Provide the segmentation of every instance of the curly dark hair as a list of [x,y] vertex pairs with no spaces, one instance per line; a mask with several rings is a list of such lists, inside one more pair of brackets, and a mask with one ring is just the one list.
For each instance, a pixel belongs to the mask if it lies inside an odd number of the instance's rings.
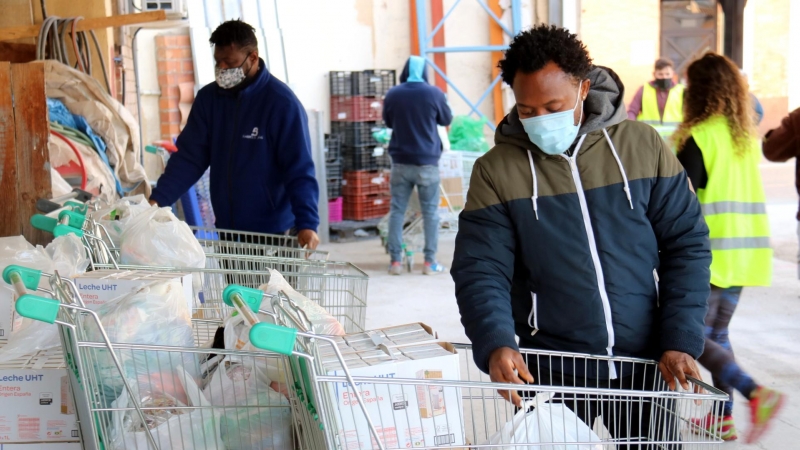
[[754,112],[747,85],[737,66],[725,56],[710,52],[688,65],[687,73],[688,86],[685,90],[683,108],[683,121],[672,136],[677,149],[681,149],[690,137],[692,128],[713,116],[718,115],[725,117],[730,128],[734,146],[734,153],[741,156],[749,149],[750,142],[757,133],[754,121]]
[[219,25],[213,32],[210,37],[209,41],[213,46],[226,47],[231,45],[235,45],[241,49],[248,51],[252,51],[257,49],[257,40],[254,27],[239,19],[227,21]]
[[586,78],[592,67],[592,61],[584,44],[578,39],[576,35],[563,28],[541,24],[519,34],[514,38],[504,56],[498,65],[502,72],[503,81],[511,86],[517,72],[532,73],[542,69],[548,63],[552,61],[567,74],[580,81]]

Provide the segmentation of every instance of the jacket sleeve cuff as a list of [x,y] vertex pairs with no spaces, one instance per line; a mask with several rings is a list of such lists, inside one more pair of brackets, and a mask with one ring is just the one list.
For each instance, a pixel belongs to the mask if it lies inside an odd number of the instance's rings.
[[154,189],[151,193],[149,200],[154,201],[161,207],[170,206],[164,197],[160,195],[158,191]]
[[705,338],[701,336],[681,330],[662,331],[661,342],[661,347],[663,351],[677,351],[689,354],[695,359],[699,358],[703,354]]
[[295,229],[297,232],[308,229],[312,230],[316,232],[318,231],[319,223],[320,222],[297,222],[296,220],[295,225]]
[[488,365],[490,356],[494,350],[504,347],[508,347],[518,351],[519,349],[513,333],[501,332],[488,333],[481,338],[478,342],[473,341],[473,359],[479,369],[486,374],[490,373]]

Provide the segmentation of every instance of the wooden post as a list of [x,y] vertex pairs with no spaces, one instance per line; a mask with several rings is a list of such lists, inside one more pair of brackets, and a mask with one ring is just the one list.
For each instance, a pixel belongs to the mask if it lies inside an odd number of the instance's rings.
[[32,63],[11,65],[11,92],[13,96],[18,184],[19,195],[10,200],[19,202],[18,214],[22,233],[31,244],[45,245],[53,239],[51,234],[33,228],[30,222],[31,216],[37,213],[35,202],[41,198],[51,198],[51,181],[48,144],[49,127],[44,80],[44,62],[33,62]]
[[17,172],[17,163],[15,141],[15,125],[11,91],[11,64],[7,62],[0,62],[0,210],[5,217],[0,222],[0,236],[15,236],[21,234],[21,223],[19,219],[19,202]]
[[[493,113],[494,123],[499,124],[505,116],[505,112],[503,106],[501,82],[496,84],[492,91]],[[490,45],[503,45],[504,31],[495,21],[492,17],[488,17],[489,23]],[[500,70],[497,65],[503,56],[502,52],[491,52],[491,78],[492,82],[499,74]],[[497,17],[502,17],[502,9],[498,1],[489,1],[489,6]]]

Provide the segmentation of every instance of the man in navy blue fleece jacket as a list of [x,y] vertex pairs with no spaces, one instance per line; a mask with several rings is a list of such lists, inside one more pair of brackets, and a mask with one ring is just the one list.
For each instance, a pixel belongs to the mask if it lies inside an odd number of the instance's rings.
[[177,139],[178,150],[171,158],[150,198],[151,202],[163,206],[171,205],[195,183],[210,165],[211,199],[215,214],[217,227],[242,231],[281,234],[296,231],[301,245],[315,248],[319,241],[316,232],[319,222],[317,205],[319,194],[311,152],[306,113],[301,103],[285,84],[271,75],[258,55],[256,36],[251,26],[239,20],[224,22],[212,33],[210,41],[214,48],[216,82],[206,86],[199,91],[184,129]]
[[402,228],[406,209],[413,189],[417,187],[424,223],[425,245],[424,249],[425,259],[424,274],[433,275],[444,271],[444,267],[436,262],[436,254],[438,243],[439,178],[438,165],[442,150],[442,144],[438,134],[437,126],[446,126],[452,122],[452,114],[442,91],[428,84],[424,58],[413,56],[407,61],[400,78],[401,84],[390,89],[384,100],[383,119],[393,131],[388,151],[392,159],[391,190],[392,196],[389,226],[388,249],[391,257],[390,274],[401,275]]

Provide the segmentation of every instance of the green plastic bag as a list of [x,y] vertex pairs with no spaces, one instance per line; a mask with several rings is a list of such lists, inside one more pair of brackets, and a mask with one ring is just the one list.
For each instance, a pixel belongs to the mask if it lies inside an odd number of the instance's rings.
[[489,146],[485,138],[483,129],[485,123],[485,119],[476,119],[464,115],[456,116],[453,120],[448,135],[451,145],[451,149],[456,150],[478,152],[485,152],[489,150]]

